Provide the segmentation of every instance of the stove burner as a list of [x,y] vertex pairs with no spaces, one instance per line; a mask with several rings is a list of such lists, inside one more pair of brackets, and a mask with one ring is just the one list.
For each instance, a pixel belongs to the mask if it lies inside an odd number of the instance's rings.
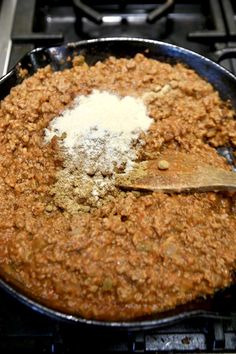
[[156,4],[141,4],[140,2],[128,1],[124,0],[120,1],[101,2],[100,1],[98,5],[96,2],[86,1],[86,3],[79,0],[73,0],[74,7],[76,18],[76,27],[78,33],[87,33],[84,29],[84,22],[87,20],[97,25],[102,25],[114,23],[126,24],[132,22],[139,22],[148,24],[152,24],[164,16],[168,15],[174,8],[175,0],[171,0],[159,1],[160,3],[158,7]]
[[[103,21],[103,15],[97,11],[93,9],[92,5],[90,6],[79,0],[73,0],[78,21],[81,21],[83,17],[85,17],[97,24],[101,24]],[[173,10],[174,6],[174,0],[167,0],[159,7],[157,7],[149,12],[146,16],[146,22],[151,24],[155,22],[163,16],[167,15],[169,12]],[[119,10],[124,13],[126,9],[130,2],[131,1],[127,1],[123,0],[124,1],[116,2],[116,3],[118,10]],[[109,7],[109,3],[108,5],[106,1],[106,7],[110,8]],[[114,7],[114,3],[110,4]]]

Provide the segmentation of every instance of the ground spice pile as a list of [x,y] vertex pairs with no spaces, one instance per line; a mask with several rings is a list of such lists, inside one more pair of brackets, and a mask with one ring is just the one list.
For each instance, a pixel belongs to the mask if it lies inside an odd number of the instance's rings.
[[101,92],[95,89],[90,95],[76,97],[73,107],[63,112],[63,114],[53,119],[49,128],[45,130],[45,139],[47,143],[55,136],[60,137],[59,144],[64,154],[64,168],[57,174],[57,181],[51,191],[56,205],[70,213],[74,214],[79,211],[89,211],[91,207],[99,207],[109,196],[109,200],[117,194],[117,190],[114,185],[115,173],[127,173],[132,167],[133,162],[137,157],[135,148],[141,145],[139,138],[140,133],[147,130],[153,120],[148,117],[146,107],[142,100],[129,96],[121,97],[105,91]]

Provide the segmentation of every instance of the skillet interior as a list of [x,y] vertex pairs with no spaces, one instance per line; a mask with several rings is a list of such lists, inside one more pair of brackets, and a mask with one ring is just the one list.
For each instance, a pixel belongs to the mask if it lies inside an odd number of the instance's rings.
[[[20,69],[27,69],[30,76],[33,75],[38,69],[50,64],[55,71],[62,70],[71,66],[71,63],[66,60],[69,56],[80,54],[85,56],[87,64],[94,65],[98,60],[102,60],[111,55],[118,57],[131,57],[138,52],[143,52],[149,57],[173,63],[179,61],[189,66],[213,85],[220,93],[221,97],[225,100],[229,99],[236,110],[236,78],[229,72],[213,62],[199,55],[185,49],[168,44],[159,42],[140,39],[124,38],[103,39],[84,41],[63,46],[36,49],[29,53],[4,77],[0,81],[0,99],[2,99],[9,93],[11,88],[19,83],[23,80],[20,74]],[[174,322],[191,317],[198,316],[218,317],[225,318],[229,317],[233,307],[236,293],[236,287],[234,286],[224,291],[218,292],[214,297],[200,300],[184,305],[178,306],[173,310],[155,315],[147,318],[126,322],[111,322],[87,320],[79,317],[66,314],[46,307],[29,298],[16,288],[9,285],[4,280],[0,280],[0,286],[14,296],[32,308],[43,313],[56,318],[91,326],[109,327],[123,329],[127,328],[137,330],[168,325]]]

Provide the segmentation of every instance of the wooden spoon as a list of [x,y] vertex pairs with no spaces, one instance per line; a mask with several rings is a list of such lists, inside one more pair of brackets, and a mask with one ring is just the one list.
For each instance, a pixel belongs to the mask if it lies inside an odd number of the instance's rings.
[[[122,188],[132,190],[147,190],[165,192],[171,192],[180,193],[186,191],[204,192],[209,191],[236,191],[236,173],[225,170],[200,161],[198,157],[186,153],[172,152],[174,153],[161,155],[159,159],[137,163],[135,168],[127,175],[119,175],[116,181],[116,185]],[[166,169],[160,169],[160,167],[169,167]]]

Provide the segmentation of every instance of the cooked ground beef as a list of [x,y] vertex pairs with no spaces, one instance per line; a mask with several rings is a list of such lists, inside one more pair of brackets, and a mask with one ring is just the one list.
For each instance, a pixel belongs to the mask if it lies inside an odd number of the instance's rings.
[[56,181],[57,172],[62,168],[62,158],[55,138],[49,145],[44,143],[43,131],[52,119],[72,103],[75,96],[89,94],[93,89],[106,90],[122,95],[144,96],[147,103],[150,115],[155,121],[148,132],[141,137],[145,143],[138,152],[140,160],[156,158],[160,152],[175,150],[191,153],[214,165],[229,169],[225,160],[216,153],[215,147],[225,145],[236,146],[236,126],[235,113],[227,102],[223,102],[212,86],[201,78],[192,70],[181,64],[172,65],[147,58],[138,53],[133,59],[111,57],[90,67],[81,60],[74,61],[74,67],[60,72],[53,72],[50,67],[43,68],[11,90],[10,94],[1,102],[0,117],[0,270],[3,277],[16,284],[31,296],[52,307],[89,318],[108,320],[125,320],[166,310],[201,296],[214,293],[218,289],[232,284],[236,257],[236,206],[234,194],[209,193],[172,195],[152,193],[122,192],[99,208],[87,213],[71,215],[55,206],[50,191]]

